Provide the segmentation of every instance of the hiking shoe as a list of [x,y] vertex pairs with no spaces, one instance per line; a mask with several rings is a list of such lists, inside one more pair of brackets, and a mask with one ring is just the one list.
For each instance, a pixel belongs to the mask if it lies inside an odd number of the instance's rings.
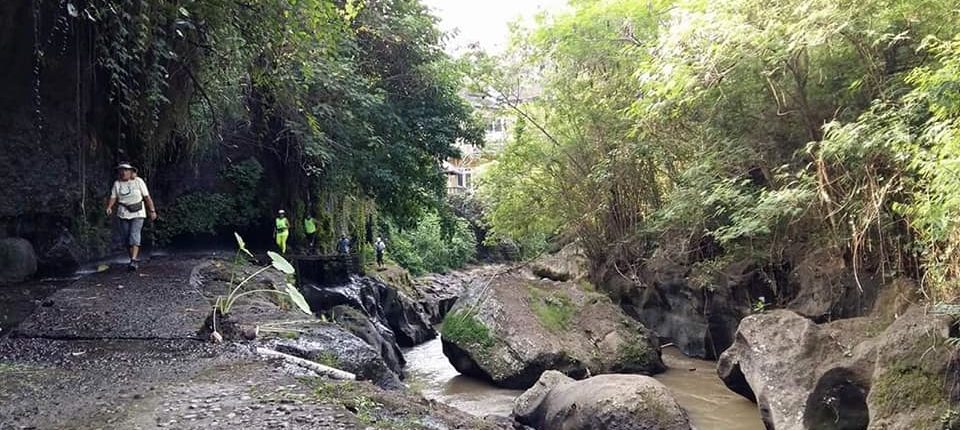
[[137,271],[139,267],[139,260],[131,260],[128,267],[130,271]]

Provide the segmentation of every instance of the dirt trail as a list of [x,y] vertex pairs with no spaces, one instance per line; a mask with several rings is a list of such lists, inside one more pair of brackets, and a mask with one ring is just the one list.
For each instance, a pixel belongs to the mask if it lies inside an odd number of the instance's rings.
[[232,428],[351,429],[384,428],[488,428],[492,425],[406,392],[385,392],[367,383],[354,382],[340,384],[306,375],[279,362],[264,360],[251,353],[256,342],[214,345],[195,337],[210,307],[203,291],[189,285],[190,272],[202,260],[173,258],[150,262],[138,273],[117,270],[91,275],[52,293],[20,324],[0,339],[0,429],[142,429],[165,428],[188,429]]

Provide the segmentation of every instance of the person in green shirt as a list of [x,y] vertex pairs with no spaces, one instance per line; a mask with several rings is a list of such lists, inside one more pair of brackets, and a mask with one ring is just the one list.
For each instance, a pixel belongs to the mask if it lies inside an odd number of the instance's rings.
[[315,214],[312,212],[304,219],[304,229],[308,246],[307,253],[314,253],[316,244],[317,234],[317,222],[315,218]]
[[285,254],[287,249],[287,241],[289,234],[289,222],[285,215],[285,211],[281,209],[278,213],[275,223],[275,230],[274,235],[281,254]]

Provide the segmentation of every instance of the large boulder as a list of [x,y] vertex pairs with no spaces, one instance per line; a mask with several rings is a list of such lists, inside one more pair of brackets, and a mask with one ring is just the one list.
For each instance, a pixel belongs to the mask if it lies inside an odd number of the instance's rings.
[[368,277],[352,276],[349,282],[337,285],[323,286],[308,285],[303,287],[305,297],[315,312],[327,311],[337,306],[346,305],[362,312],[377,323],[389,327],[394,334],[398,344],[403,347],[411,347],[436,337],[436,332],[426,317],[422,307],[415,301],[397,289],[380,280]]
[[576,242],[565,246],[557,252],[541,256],[530,263],[530,267],[533,274],[539,277],[559,281],[568,281],[586,278],[589,273],[589,262],[585,255],[581,246]]
[[36,273],[38,267],[37,258],[32,244],[27,240],[20,238],[8,238],[4,239],[0,239],[0,284],[6,284],[19,282],[25,280]]
[[339,305],[327,311],[331,318],[350,333],[364,341],[380,354],[388,368],[402,379],[404,375],[403,370],[405,360],[397,343],[393,332],[390,328],[375,320],[371,319],[361,312],[347,305]]
[[948,378],[948,367],[954,358],[954,350],[943,345],[952,324],[951,318],[929,314],[915,307],[884,329],[884,321],[874,318],[856,318],[819,325],[809,319],[791,311],[779,310],[761,313],[745,318],[738,329],[735,344],[721,355],[718,365],[719,375],[731,389],[757,402],[763,420],[768,429],[783,430],[815,429],[820,430],[877,429],[935,429],[951,395],[943,381],[955,381],[955,377]]
[[557,371],[546,371],[533,387],[515,400],[514,417],[520,423],[541,430],[563,429],[574,430],[606,429],[611,430],[688,430],[692,428],[687,416],[664,385],[649,376],[618,374],[601,375],[577,382]]
[[533,385],[545,370],[557,370],[578,380],[593,374],[612,373],[639,373],[654,374],[664,370],[656,337],[642,325],[625,315],[604,295],[593,291],[589,283],[557,282],[540,280],[513,273],[479,282],[460,299],[444,320],[442,341],[444,353],[460,373],[490,381],[499,386],[510,388],[527,388]]
[[336,324],[312,324],[306,328],[294,339],[276,338],[269,343],[276,350],[354,373],[361,380],[368,380],[385,389],[399,389],[403,387],[398,374],[386,364],[380,352],[361,339]]
[[443,274],[431,274],[415,279],[412,283],[411,288],[413,295],[424,308],[433,324],[439,324],[457,301],[471,285],[493,276],[497,273],[504,270],[504,266],[498,265],[486,265],[466,269],[453,271]]
[[[268,297],[254,294],[237,301],[230,310],[229,319],[236,326],[237,338],[249,337],[259,325],[259,334],[273,347],[280,351],[344,369],[386,388],[398,388],[403,377],[404,360],[392,329],[349,305],[338,305],[326,310],[311,304],[315,313],[323,312],[331,323],[307,318],[300,312],[287,306],[280,306]],[[258,266],[236,265],[225,261],[207,260],[193,266],[188,280],[192,287],[210,297],[224,295],[232,289],[232,280],[249,276],[258,270]],[[268,290],[283,287],[287,282],[285,275],[279,271],[270,270],[263,272],[251,281],[255,288]],[[199,332],[205,339],[213,327],[209,316]],[[218,330],[227,339],[225,320],[220,319]]]
[[842,251],[834,248],[815,248],[808,250],[799,245],[780,261],[762,262],[749,259],[733,261],[717,260],[716,244],[704,238],[700,243],[690,244],[683,240],[664,240],[652,256],[634,264],[609,264],[596,270],[594,276],[605,291],[613,297],[627,313],[679,348],[685,355],[714,359],[732,344],[740,320],[751,314],[754,306],[759,302],[793,310],[818,322],[862,316],[869,312],[882,288],[877,276],[863,269],[858,277],[852,276],[853,271],[845,261]]

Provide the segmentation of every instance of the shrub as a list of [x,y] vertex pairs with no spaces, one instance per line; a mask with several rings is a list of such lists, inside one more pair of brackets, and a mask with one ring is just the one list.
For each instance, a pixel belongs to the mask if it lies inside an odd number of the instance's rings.
[[623,342],[618,349],[617,356],[619,363],[616,371],[629,373],[646,371],[650,369],[652,363],[657,363],[656,359],[657,351],[652,350],[644,337],[637,335]]
[[178,236],[189,235],[215,234],[247,226],[258,217],[260,209],[256,202],[257,187],[263,175],[263,168],[254,158],[227,167],[221,174],[228,180],[226,187],[230,192],[193,192],[181,195],[170,205],[162,210],[163,217],[161,222],[157,223],[155,238],[159,244],[168,243]]
[[174,203],[164,210],[162,220],[156,224],[156,240],[161,243],[166,243],[178,236],[184,235],[215,234],[219,227],[223,226],[224,220],[229,219],[224,215],[231,213],[235,203],[231,196],[219,193],[196,192],[179,196]]
[[455,310],[447,314],[443,321],[441,332],[441,336],[454,343],[460,345],[476,345],[483,349],[489,348],[493,346],[494,342],[489,329],[485,324],[476,317],[475,313],[468,310]]
[[392,236],[388,246],[387,253],[392,259],[415,275],[431,272],[444,272],[454,268],[458,268],[474,260],[476,253],[476,243],[475,238],[466,221],[458,217],[450,216],[451,220],[445,226],[439,214],[429,212],[414,229],[406,230]]

